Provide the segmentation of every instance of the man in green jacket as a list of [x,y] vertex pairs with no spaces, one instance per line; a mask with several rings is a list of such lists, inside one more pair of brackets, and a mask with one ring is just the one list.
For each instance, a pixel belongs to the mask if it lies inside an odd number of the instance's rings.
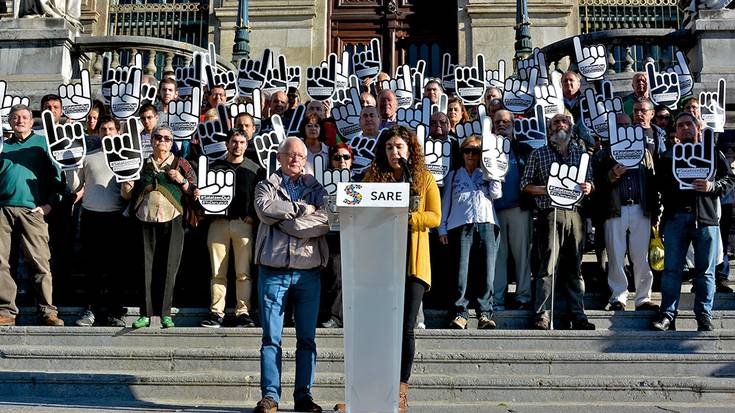
[[11,239],[17,236],[30,275],[34,282],[39,311],[44,325],[53,326],[64,326],[63,321],[58,318],[56,308],[52,303],[52,277],[50,269],[50,259],[48,227],[44,219],[60,201],[65,185],[60,170],[51,160],[45,138],[33,133],[33,116],[31,111],[26,105],[16,105],[11,108],[9,122],[14,134],[4,142],[3,150],[0,154],[0,325],[14,325],[18,310],[15,302],[17,291],[17,286],[10,273],[10,253]]

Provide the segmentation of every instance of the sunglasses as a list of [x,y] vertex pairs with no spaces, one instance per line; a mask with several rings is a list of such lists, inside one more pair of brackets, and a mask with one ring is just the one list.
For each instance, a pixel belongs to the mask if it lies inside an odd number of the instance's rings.
[[171,142],[172,140],[172,138],[171,137],[158,134],[154,135],[153,134],[153,139],[156,140],[166,142]]
[[336,154],[338,155],[334,155],[332,158],[333,161],[339,162],[344,160],[345,161],[352,159],[352,156],[348,154],[342,155]]
[[480,148],[470,147],[472,148],[468,147],[467,148],[463,148],[462,151],[463,154],[480,155],[482,151]]

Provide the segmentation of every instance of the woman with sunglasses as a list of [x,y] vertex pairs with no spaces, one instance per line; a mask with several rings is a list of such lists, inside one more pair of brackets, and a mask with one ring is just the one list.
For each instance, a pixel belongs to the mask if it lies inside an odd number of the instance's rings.
[[419,197],[418,207],[409,214],[409,229],[407,275],[404,305],[399,407],[403,412],[408,406],[407,399],[408,385],[415,353],[414,327],[421,302],[424,294],[431,287],[431,278],[428,229],[439,226],[441,215],[441,207],[438,187],[433,176],[426,168],[423,149],[419,143],[413,130],[397,125],[381,131],[375,147],[375,157],[364,178],[364,182],[404,182],[404,171],[401,164],[403,158],[411,175],[411,194]]
[[172,154],[173,133],[169,126],[157,126],[152,132],[153,154],[145,160],[138,181],[122,183],[122,197],[131,201],[130,206],[131,212],[141,223],[144,260],[144,306],[141,306],[141,316],[131,326],[136,329],[150,326],[150,316],[160,315],[163,329],[174,327],[171,312],[175,280],[182,254],[184,237],[184,225],[183,221],[185,197],[193,197],[196,183],[196,176],[191,166],[187,161]]
[[496,254],[498,242],[499,226],[492,201],[502,196],[502,182],[495,180],[486,180],[480,167],[482,146],[480,138],[473,135],[464,140],[461,146],[463,162],[462,166],[450,172],[445,179],[444,193],[442,197],[442,219],[439,228],[439,241],[458,250],[458,278],[454,304],[455,316],[449,327],[463,329],[467,327],[469,301],[466,297],[470,254],[473,247],[479,247],[481,252],[480,256],[485,258],[485,273],[482,279],[482,293],[477,297],[478,309],[478,329],[494,329],[496,325],[492,319],[493,303],[493,290]]

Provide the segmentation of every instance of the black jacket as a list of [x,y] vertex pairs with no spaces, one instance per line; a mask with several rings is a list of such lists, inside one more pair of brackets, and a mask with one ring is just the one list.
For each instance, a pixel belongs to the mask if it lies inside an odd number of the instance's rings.
[[[607,219],[621,216],[621,202],[619,188],[619,180],[612,180],[611,170],[618,163],[612,156],[610,147],[606,147],[600,150],[593,159],[593,164],[595,191],[597,196],[600,218]],[[660,204],[656,187],[654,161],[650,152],[646,150],[644,157],[638,167],[639,186],[641,193],[640,205],[643,209],[645,215],[654,218],[658,216]]]
[[234,197],[226,213],[226,219],[244,219],[248,216],[254,219],[258,219],[254,207],[254,193],[256,184],[264,178],[264,173],[260,167],[249,159],[245,158],[243,162],[239,164],[233,164],[224,160],[216,160],[210,165],[211,170],[222,170],[230,169],[235,171],[235,176]]

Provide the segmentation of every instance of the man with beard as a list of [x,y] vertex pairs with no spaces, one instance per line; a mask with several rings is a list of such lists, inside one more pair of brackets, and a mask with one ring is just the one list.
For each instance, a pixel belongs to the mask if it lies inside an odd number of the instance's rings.
[[[535,234],[534,245],[539,263],[535,286],[536,287],[535,314],[532,327],[535,329],[548,330],[551,324],[549,313],[552,287],[552,274],[562,278],[558,284],[562,292],[566,297],[566,315],[572,330],[593,330],[596,326],[589,322],[584,312],[584,283],[581,272],[581,264],[583,253],[584,231],[583,222],[576,205],[570,209],[563,209],[554,207],[546,189],[552,163],[578,166],[584,151],[578,146],[570,143],[572,122],[567,115],[557,114],[551,119],[548,131],[548,144],[533,151],[529,157],[520,185],[523,191],[533,195],[538,211]],[[579,184],[581,191],[588,196],[593,190],[591,168],[587,169],[585,182]]]
[[496,112],[494,119],[494,133],[510,140],[511,144],[511,151],[508,155],[508,172],[502,185],[503,193],[502,197],[494,202],[500,228],[498,251],[496,257],[496,266],[493,295],[496,310],[505,310],[505,294],[508,284],[508,271],[511,260],[514,264],[516,279],[516,293],[514,307],[526,310],[531,308],[531,270],[530,266],[532,231],[532,217],[533,199],[526,193],[521,192],[520,187],[521,177],[524,173],[525,165],[532,148],[528,144],[520,143],[514,136],[513,114],[505,109]]
[[[719,197],[733,190],[735,186],[735,178],[724,155],[716,149],[714,159],[704,159],[708,168],[714,168],[714,176],[711,180],[699,179],[693,180],[691,189],[680,189],[680,184],[673,174],[673,167],[678,167],[679,161],[674,159],[675,146],[663,155],[657,167],[657,187],[661,194],[664,208],[663,223],[663,235],[666,241],[664,270],[661,280],[662,301],[660,313],[652,324],[653,329],[662,331],[675,330],[675,323],[680,294],[685,257],[690,244],[693,246],[695,263],[693,283],[696,289],[693,308],[699,331],[711,331],[715,328],[712,323],[712,310],[715,288],[715,268],[718,263],[718,252],[720,233],[718,213],[720,208]],[[689,113],[683,112],[676,118],[676,137],[681,144],[699,144],[702,138],[701,131],[701,121]],[[704,141],[704,153],[708,155],[714,136]]]

